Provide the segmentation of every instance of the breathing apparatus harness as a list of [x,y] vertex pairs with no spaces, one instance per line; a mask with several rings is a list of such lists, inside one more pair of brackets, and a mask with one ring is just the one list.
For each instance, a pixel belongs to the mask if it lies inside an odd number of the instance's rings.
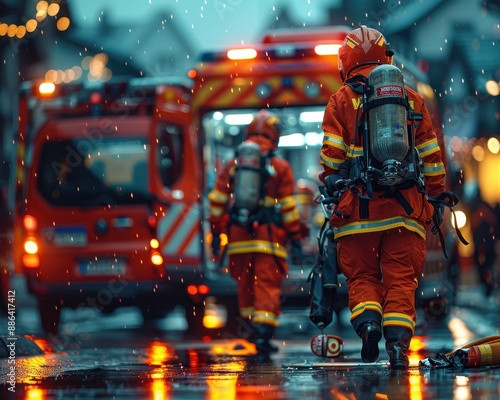
[[[356,75],[344,82],[357,94],[362,95],[361,115],[358,120],[356,136],[358,144],[363,143],[363,156],[357,157],[350,160],[349,170],[350,170],[348,187],[360,197],[360,218],[365,219],[369,217],[368,201],[373,197],[374,192],[384,192],[383,196],[395,198],[409,216],[414,210],[400,191],[417,185],[419,192],[425,197],[425,188],[422,170],[422,163],[414,142],[413,124],[417,121],[422,120],[422,114],[414,112],[410,106],[401,76],[401,82],[389,82],[376,88],[364,75]],[[373,116],[379,120],[393,114],[399,110],[400,121],[389,121],[396,125],[400,131],[395,135],[390,135],[390,141],[394,139],[403,141],[402,146],[393,150],[385,142],[377,152],[382,154],[386,149],[388,153],[398,152],[399,156],[395,159],[390,157],[386,160],[382,159],[383,154],[374,157],[374,140],[369,129],[375,129],[370,122],[370,111],[374,113],[384,108],[380,106],[394,106],[390,114]],[[361,193],[356,186],[360,182],[366,194]],[[374,69],[387,67],[398,68],[384,64]]]
[[274,207],[265,207],[264,202],[266,194],[265,186],[268,178],[274,174],[274,170],[270,163],[271,158],[276,155],[274,148],[261,155],[261,148],[257,143],[247,140],[240,144],[236,151],[235,157],[236,161],[235,166],[235,173],[231,178],[231,183],[234,189],[234,203],[230,210],[230,222],[242,227],[247,227],[251,233],[261,224],[274,222],[281,225],[281,219]]
[[[270,242],[274,242],[274,235],[272,225],[282,226],[282,218],[277,206],[269,207],[265,205],[266,189],[266,184],[269,178],[276,173],[270,162],[272,158],[276,155],[276,150],[272,149],[263,154],[261,152],[261,148],[257,143],[247,140],[240,144],[236,150],[235,157],[236,161],[235,168],[235,173],[231,178],[231,183],[233,187],[234,199],[235,200],[229,212],[230,217],[229,221],[229,225],[234,224],[241,227],[246,227],[248,231],[251,235],[255,235],[258,227],[266,223]],[[277,265],[282,266],[280,259],[275,253],[273,247],[272,254],[276,261]]]

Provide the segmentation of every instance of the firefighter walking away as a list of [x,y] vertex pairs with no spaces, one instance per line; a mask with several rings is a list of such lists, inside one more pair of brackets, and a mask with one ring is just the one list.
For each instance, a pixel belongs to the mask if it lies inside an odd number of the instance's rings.
[[332,95],[325,109],[323,124],[324,138],[319,160],[324,169],[319,176],[329,193],[339,195],[330,222],[333,227],[337,248],[338,263],[347,280],[351,324],[362,341],[361,357],[363,362],[377,362],[379,355],[379,341],[384,337],[391,370],[406,370],[409,365],[407,353],[414,332],[416,321],[415,294],[417,279],[423,268],[426,256],[426,225],[434,222],[438,227],[442,222],[444,208],[440,204],[432,205],[427,196],[438,196],[444,193],[445,170],[438,141],[427,109],[421,96],[405,85],[401,71],[392,64],[393,53],[383,35],[374,29],[363,26],[348,33],[339,52],[339,69],[344,85]]
[[300,263],[302,256],[300,221],[294,196],[295,178],[289,163],[275,154],[281,131],[280,120],[276,115],[266,110],[262,110],[256,114],[246,130],[246,139],[237,149],[235,157],[227,163],[219,172],[213,189],[209,194],[209,221],[211,225],[213,241],[212,246],[214,256],[219,256],[219,235],[225,232],[228,236],[227,251],[230,275],[237,281],[238,304],[240,314],[252,327],[252,334],[249,339],[254,342],[259,353],[266,354],[275,352],[279,349],[271,342],[275,329],[279,325],[281,286],[288,271],[287,256],[287,247],[291,249],[293,262]]

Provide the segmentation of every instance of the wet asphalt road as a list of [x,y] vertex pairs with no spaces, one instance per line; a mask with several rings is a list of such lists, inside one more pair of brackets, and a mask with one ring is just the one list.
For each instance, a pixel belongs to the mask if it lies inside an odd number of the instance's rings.
[[[382,341],[380,345],[381,354],[377,364],[360,365],[360,340],[353,333],[348,321],[348,312],[342,314],[340,320],[328,327],[325,332],[341,336],[344,342],[342,355],[334,360],[324,360],[313,355],[310,349],[310,339],[320,331],[308,321],[307,310],[287,310],[283,316],[274,342],[281,349],[267,360],[254,355],[252,345],[229,334],[201,339],[188,333],[182,310],[178,309],[154,326],[144,326],[139,311],[133,308],[124,308],[108,316],[89,310],[63,310],[61,333],[52,337],[42,334],[33,299],[26,295],[21,282],[16,281],[16,316],[15,333],[22,336],[26,334],[43,350],[43,354],[27,356],[16,355],[13,362],[7,358],[0,361],[1,398],[38,399],[292,399],[308,398],[321,399],[500,399],[500,368],[488,367],[469,369],[448,368],[444,369],[418,368],[419,360],[454,350],[475,339],[499,333],[500,319],[497,294],[486,299],[478,287],[460,286],[457,305],[443,321],[420,321],[412,342],[411,367],[407,373],[393,373],[387,367],[387,358]],[[8,335],[8,319],[0,316],[0,334]]]

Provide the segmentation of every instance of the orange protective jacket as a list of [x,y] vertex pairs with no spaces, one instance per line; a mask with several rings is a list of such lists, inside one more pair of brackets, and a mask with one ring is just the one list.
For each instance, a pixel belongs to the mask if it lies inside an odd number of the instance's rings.
[[[344,192],[336,209],[345,216],[335,214],[331,220],[336,238],[352,234],[387,230],[392,228],[403,227],[426,238],[426,225],[431,222],[433,209],[426,197],[421,194],[416,185],[400,191],[414,210],[409,216],[395,198],[384,197],[382,192],[375,192],[369,202],[369,219],[361,219],[359,213],[360,207],[358,195],[351,190]],[[362,95],[356,93],[345,83],[329,100],[325,111],[323,123],[324,138],[320,155],[320,163],[325,167],[319,179],[324,183],[325,176],[336,173],[343,162],[363,155],[362,139],[357,131],[358,119],[361,114]],[[418,150],[422,160],[427,196],[436,196],[444,191],[445,170],[437,137],[432,125],[431,118],[421,95],[406,86],[410,106],[414,111],[423,115],[423,120],[414,123],[415,146]],[[368,76],[376,64],[356,69],[354,73]],[[365,194],[366,190],[360,185],[356,189]]]
[[[267,207],[276,207],[280,214],[282,222],[281,227],[275,224],[259,226],[254,233],[249,234],[249,228],[230,223],[228,213],[232,204],[231,198],[233,190],[233,179],[235,171],[235,159],[230,160],[218,174],[214,187],[208,196],[209,200],[209,220],[214,234],[228,232],[228,244],[227,253],[229,257],[234,254],[257,253],[271,254],[286,259],[287,255],[286,245],[288,240],[301,239],[300,220],[294,195],[295,183],[294,175],[290,165],[286,160],[273,156],[270,161],[271,168],[273,172],[265,184],[266,197],[263,201],[263,205]],[[260,145],[263,155],[274,148],[273,142],[262,136],[254,136],[249,139]]]

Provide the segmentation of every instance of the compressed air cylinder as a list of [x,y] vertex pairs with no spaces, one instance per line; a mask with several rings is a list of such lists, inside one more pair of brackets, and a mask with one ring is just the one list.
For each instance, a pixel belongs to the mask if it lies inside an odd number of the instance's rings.
[[258,144],[250,141],[245,141],[237,147],[236,169],[234,185],[234,190],[235,208],[238,210],[245,210],[250,213],[255,212],[259,205],[259,201],[261,196],[261,180],[262,174],[260,162],[261,162],[260,147]]
[[[407,130],[407,111],[405,106],[400,104],[389,104],[391,103],[373,107],[369,112],[369,129],[370,151],[374,158],[380,162],[383,163],[389,160],[394,161],[401,161],[406,155],[409,149],[409,142]],[[373,87],[373,93],[369,100],[380,99],[387,99],[393,97],[405,98],[404,78],[401,71],[396,66],[384,64],[373,69],[368,78],[369,85]]]

